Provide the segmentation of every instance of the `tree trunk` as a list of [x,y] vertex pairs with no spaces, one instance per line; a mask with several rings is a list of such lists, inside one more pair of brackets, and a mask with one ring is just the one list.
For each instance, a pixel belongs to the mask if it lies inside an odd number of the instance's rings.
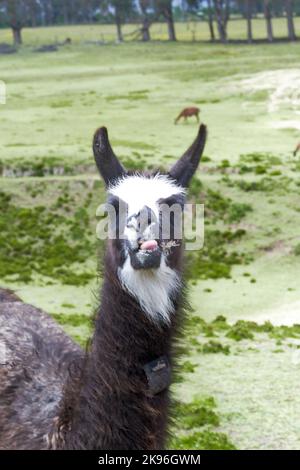
[[229,14],[229,2],[230,1],[226,0],[225,5],[223,0],[214,0],[215,12],[216,14],[217,24],[219,35],[220,40],[223,44],[227,42],[227,25]]
[[267,34],[268,40],[269,42],[273,42],[273,35],[272,22],[271,7],[270,0],[264,0],[264,13],[266,21],[267,29]]
[[215,36],[213,20],[212,9],[211,0],[208,0],[208,22],[210,34],[210,38],[213,43],[215,40]]
[[149,17],[147,12],[147,8],[149,4],[147,0],[139,0],[139,5],[141,10],[142,16],[142,25],[141,27],[142,41],[149,41],[151,40],[150,31],[150,27],[152,23],[152,22]]
[[150,31],[150,27],[151,23],[149,22],[148,18],[144,18],[143,21],[141,30],[142,34],[142,41],[144,41],[146,42],[151,40]]
[[170,41],[176,41],[176,37],[174,23],[172,19],[172,21],[168,20],[167,19],[168,29],[168,36]]
[[16,46],[18,46],[22,44],[22,40],[21,27],[12,27],[13,37],[15,47]]
[[293,17],[293,1],[291,0],[285,0],[285,7],[287,19],[288,32],[288,36],[290,41],[294,41],[296,40],[296,36],[295,31]]
[[209,28],[211,41],[213,42],[215,41],[215,37],[214,28],[212,17],[210,15],[209,20]]
[[227,42],[227,38],[226,31],[224,28],[223,24],[218,22],[218,28],[220,40],[222,43],[226,43]]
[[121,25],[121,21],[119,17],[120,16],[116,16],[116,20],[117,34],[117,38],[118,42],[123,42],[123,37]]
[[14,0],[10,0],[10,1],[6,3],[8,18],[9,24],[12,30],[13,36],[13,41],[15,46],[18,46],[22,44],[22,37],[21,32],[25,15],[25,4],[21,1]]
[[170,41],[176,41],[175,27],[174,24],[172,8],[172,2],[170,1],[164,11],[164,15],[167,23],[168,29],[168,36]]
[[253,42],[252,27],[252,13],[251,4],[251,0],[246,0],[246,9],[247,27],[247,35],[248,43],[252,43]]

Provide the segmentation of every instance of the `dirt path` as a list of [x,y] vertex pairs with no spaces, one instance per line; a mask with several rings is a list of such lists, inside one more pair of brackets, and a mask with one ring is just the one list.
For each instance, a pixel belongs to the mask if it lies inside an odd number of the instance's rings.
[[271,113],[278,111],[281,107],[289,107],[295,110],[299,110],[300,100],[299,94],[300,80],[300,73],[299,69],[287,69],[282,70],[276,70],[257,73],[248,78],[242,80],[238,83],[243,89],[253,93],[258,91],[265,90],[269,92],[268,108],[268,112]]
[[294,302],[283,304],[276,308],[271,309],[263,311],[258,315],[256,317],[256,321],[259,323],[263,323],[268,320],[274,325],[287,325],[289,326],[300,323],[300,300]]

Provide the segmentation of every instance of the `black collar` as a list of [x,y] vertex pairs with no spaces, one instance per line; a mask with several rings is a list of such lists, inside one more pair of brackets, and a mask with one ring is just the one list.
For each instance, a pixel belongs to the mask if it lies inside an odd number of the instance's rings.
[[171,382],[171,369],[170,364],[166,356],[160,356],[160,357],[144,365],[143,369],[144,369],[147,379],[149,391],[152,396],[157,394],[168,388]]

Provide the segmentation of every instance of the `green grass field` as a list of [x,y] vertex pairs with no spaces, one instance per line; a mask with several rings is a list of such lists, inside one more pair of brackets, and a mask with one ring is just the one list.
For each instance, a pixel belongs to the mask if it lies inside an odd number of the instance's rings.
[[[189,145],[198,131],[194,120],[174,126],[174,118],[184,106],[195,105],[201,107],[201,120],[209,127],[209,139],[202,165],[190,192],[191,199],[206,204],[205,247],[201,252],[187,253],[190,296],[193,309],[189,317],[180,377],[173,388],[178,404],[178,420],[175,439],[169,444],[175,448],[204,448],[299,449],[300,437],[298,385],[300,377],[299,361],[300,335],[299,324],[300,302],[299,290],[300,258],[299,212],[300,162],[291,152],[300,139],[300,58],[300,44],[222,45],[192,42],[143,44],[135,43],[96,45],[84,41],[113,40],[113,26],[67,27],[24,30],[25,46],[16,54],[0,57],[0,79],[6,83],[7,103],[0,106],[1,125],[0,130],[0,285],[14,288],[23,299],[50,312],[75,339],[83,344],[90,334],[89,319],[95,305],[94,292],[101,281],[97,276],[97,252],[100,257],[104,247],[95,238],[96,207],[104,198],[104,192],[93,163],[91,141],[94,130],[101,124],[108,127],[113,146],[125,165],[136,168],[168,167]],[[36,45],[62,40],[69,36],[74,42],[54,53],[38,53],[33,50]],[[229,25],[231,38],[241,38],[246,25],[237,20]],[[192,37],[187,24],[178,25],[179,36],[188,42]],[[196,39],[207,39],[207,24],[198,24]],[[285,35],[285,22],[276,19],[274,26],[276,35]],[[254,24],[257,37],[264,37],[264,23],[259,19]],[[164,39],[164,25],[155,25],[155,39]],[[10,31],[1,30],[0,43],[10,41]]]

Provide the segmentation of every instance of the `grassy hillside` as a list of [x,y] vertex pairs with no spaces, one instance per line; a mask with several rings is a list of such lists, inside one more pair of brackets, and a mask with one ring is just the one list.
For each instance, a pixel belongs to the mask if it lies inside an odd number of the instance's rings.
[[[193,309],[188,322],[180,377],[174,386],[178,418],[176,438],[170,445],[176,448],[299,448],[300,430],[294,417],[300,409],[298,394],[300,331],[294,324],[299,322],[299,213],[300,161],[291,154],[299,139],[300,44],[258,45],[254,47],[231,45],[226,46],[192,43],[116,44],[99,45],[83,43],[88,40],[112,39],[113,27],[77,27],[45,29],[25,30],[24,38],[27,45],[16,54],[0,57],[1,80],[7,83],[7,104],[0,106],[1,125],[0,130],[0,285],[16,289],[23,299],[50,312],[76,340],[83,344],[89,335],[89,319],[96,302],[94,294],[102,280],[97,277],[97,256],[101,257],[103,246],[95,237],[97,205],[104,200],[104,189],[96,173],[91,152],[91,140],[94,129],[103,124],[107,126],[116,152],[126,166],[137,168],[168,167],[188,146],[198,130],[194,120],[174,126],[174,118],[184,106],[199,105],[202,119],[209,127],[209,139],[202,165],[190,191],[191,199],[205,204],[206,226],[204,251],[187,253],[190,297]],[[69,35],[75,42],[54,53],[34,53],[34,46],[63,39]],[[180,25],[179,32],[183,39],[189,39],[188,25]],[[232,35],[239,37],[244,24],[236,22]],[[0,42],[9,40],[10,31],[0,31]],[[256,21],[256,34],[264,34],[263,23]],[[154,32],[161,40],[163,26],[157,25]],[[199,34],[206,35],[207,26],[199,24]],[[280,20],[277,31],[283,31],[284,23]]]

